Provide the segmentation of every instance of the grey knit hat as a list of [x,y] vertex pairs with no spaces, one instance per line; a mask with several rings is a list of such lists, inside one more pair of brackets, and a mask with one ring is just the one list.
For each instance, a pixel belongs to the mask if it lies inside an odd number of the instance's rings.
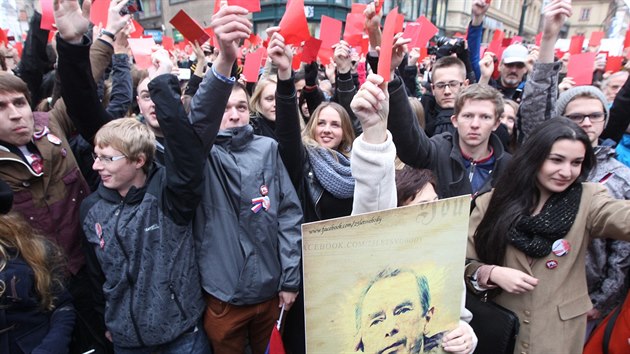
[[594,97],[595,97],[601,101],[605,112],[606,117],[605,121],[604,126],[606,126],[608,122],[610,113],[608,103],[606,98],[602,91],[598,88],[594,86],[588,85],[583,86],[577,86],[570,89],[561,94],[558,99],[556,103],[556,114],[562,116],[564,115],[565,110],[567,106],[575,97],[584,95],[585,94],[589,94]]

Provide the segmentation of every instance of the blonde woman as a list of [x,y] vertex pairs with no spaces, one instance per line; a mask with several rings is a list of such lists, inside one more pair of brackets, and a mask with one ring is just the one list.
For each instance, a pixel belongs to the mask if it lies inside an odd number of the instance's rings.
[[276,92],[277,80],[275,76],[271,76],[262,79],[257,83],[250,100],[250,106],[252,111],[252,115],[250,118],[250,123],[254,128],[254,133],[258,135],[269,137],[276,140],[275,128],[276,114]]

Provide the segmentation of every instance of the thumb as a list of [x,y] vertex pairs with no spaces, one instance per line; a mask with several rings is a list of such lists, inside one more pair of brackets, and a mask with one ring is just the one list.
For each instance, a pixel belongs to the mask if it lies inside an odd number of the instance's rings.
[[92,0],[84,0],[83,4],[82,5],[82,16],[88,19],[90,18],[90,14],[91,10]]

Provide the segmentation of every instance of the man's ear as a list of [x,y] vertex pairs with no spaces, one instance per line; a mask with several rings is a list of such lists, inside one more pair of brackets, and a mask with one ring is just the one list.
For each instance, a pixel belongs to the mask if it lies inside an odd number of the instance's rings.
[[452,123],[455,128],[456,128],[458,127],[457,120],[457,119],[456,115],[452,115],[451,118],[450,117]]
[[142,168],[146,163],[146,156],[144,153],[140,153],[138,156],[136,162],[135,160],[135,165],[136,169],[142,169]]
[[464,88],[465,87],[469,86],[470,83],[468,79],[465,79],[463,83]]

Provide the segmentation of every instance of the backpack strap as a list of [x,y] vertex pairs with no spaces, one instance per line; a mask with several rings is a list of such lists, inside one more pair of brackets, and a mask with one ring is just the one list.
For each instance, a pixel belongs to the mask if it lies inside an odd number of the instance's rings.
[[605,329],[602,344],[602,350],[603,354],[609,354],[609,345],[616,320],[620,313],[622,308],[622,305],[616,307],[616,308],[609,319]]

